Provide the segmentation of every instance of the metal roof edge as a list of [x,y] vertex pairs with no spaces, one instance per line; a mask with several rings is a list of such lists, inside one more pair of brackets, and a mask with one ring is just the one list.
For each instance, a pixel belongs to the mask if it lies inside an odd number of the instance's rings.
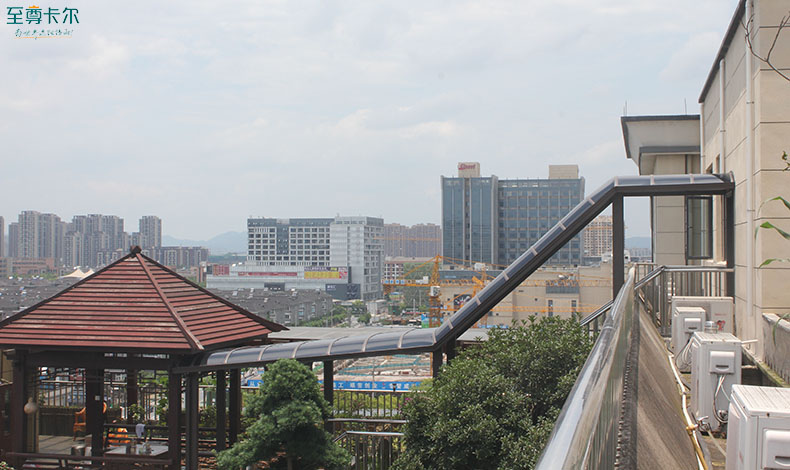
[[732,40],[741,22],[739,20],[745,13],[745,0],[740,0],[726,31],[719,49],[713,64],[709,72],[700,95],[698,99],[698,103],[703,103],[717,73],[718,73],[720,60],[726,55]]

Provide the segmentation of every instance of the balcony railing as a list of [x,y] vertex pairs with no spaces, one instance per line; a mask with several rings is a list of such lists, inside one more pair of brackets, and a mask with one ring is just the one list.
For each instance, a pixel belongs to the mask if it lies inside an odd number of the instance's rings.
[[638,294],[662,336],[670,336],[671,304],[672,298],[676,296],[699,296],[716,297],[729,295],[727,291],[727,276],[734,272],[733,268],[713,266],[660,266],[653,264],[640,264],[635,265],[636,273]]

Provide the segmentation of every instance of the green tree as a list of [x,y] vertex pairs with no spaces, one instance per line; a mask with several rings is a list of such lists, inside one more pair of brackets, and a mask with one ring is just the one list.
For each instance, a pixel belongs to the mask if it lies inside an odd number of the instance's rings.
[[275,362],[264,374],[261,393],[250,398],[245,408],[245,417],[256,419],[247,429],[244,439],[218,455],[218,468],[226,470],[237,470],[260,461],[268,461],[272,469],[306,470],[319,469],[333,470],[347,468],[351,457],[340,447],[333,442],[330,435],[322,427],[323,420],[330,416],[330,405],[323,399],[316,378],[307,367],[294,360],[288,359]]
[[553,427],[554,422],[592,346],[592,341],[576,320],[548,317],[538,320],[534,318],[518,328],[491,330],[488,341],[478,348],[466,350],[442,370],[441,374],[421,392],[415,393],[404,407],[404,415],[408,422],[404,427],[406,449],[394,467],[399,470],[444,469],[520,469],[534,466]]

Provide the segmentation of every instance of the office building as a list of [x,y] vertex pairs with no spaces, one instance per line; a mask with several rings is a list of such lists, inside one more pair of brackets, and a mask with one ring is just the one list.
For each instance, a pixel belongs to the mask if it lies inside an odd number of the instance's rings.
[[419,224],[411,226],[406,226],[395,223],[395,224],[384,224],[384,257],[424,257],[429,258],[441,254],[441,226],[434,224]]
[[381,297],[381,280],[383,265],[383,219],[368,217],[339,217],[332,218],[296,218],[292,219],[248,218],[248,254],[246,263],[231,266],[227,276],[211,275],[207,277],[208,287],[221,289],[252,288],[266,288],[274,290],[303,289],[322,289],[343,300],[357,298],[364,300],[373,300]]
[[[577,165],[549,165],[549,179],[500,179],[496,176],[480,176],[479,163],[458,163],[458,177],[442,177],[442,256],[472,262],[505,265],[509,264],[522,254],[551,227],[582,200],[584,193],[584,178],[579,177]],[[580,265],[582,259],[581,236],[577,236],[570,243],[550,259],[549,264],[560,265]]]
[[5,255],[5,223],[4,219],[1,215],[0,218],[0,258],[4,257]]

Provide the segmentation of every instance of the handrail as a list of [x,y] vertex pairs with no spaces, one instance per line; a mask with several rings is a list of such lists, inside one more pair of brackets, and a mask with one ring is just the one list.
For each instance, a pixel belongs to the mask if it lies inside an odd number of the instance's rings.
[[536,466],[536,470],[614,468],[617,440],[617,428],[622,403],[625,360],[631,338],[631,327],[633,323],[635,271],[632,267],[625,283],[613,303],[610,314],[606,316],[602,329],[565,403],[547,444]]

